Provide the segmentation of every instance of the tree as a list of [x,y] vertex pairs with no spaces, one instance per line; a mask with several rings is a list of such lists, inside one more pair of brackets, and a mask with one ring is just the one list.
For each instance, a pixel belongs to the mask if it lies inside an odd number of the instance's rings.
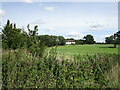
[[65,38],[62,36],[54,36],[50,35],[52,36],[48,35],[40,35],[38,36],[39,40],[41,40],[42,43],[44,43],[44,45],[50,47],[58,45],[65,45]]
[[62,36],[58,36],[59,41],[58,45],[65,45],[65,38]]
[[[27,39],[27,47],[28,49],[31,45],[32,46],[33,43],[36,43],[36,38],[38,40],[37,34],[38,36],[37,30],[38,32],[38,26],[36,26],[38,25],[34,26],[34,30],[32,30],[30,29],[30,25],[28,23],[27,27],[28,31]],[[26,34],[27,34],[27,33],[23,32]]]
[[34,36],[38,34],[37,32],[38,30],[38,26],[36,26],[38,25],[34,26],[34,30],[32,30],[30,29],[30,25],[28,24],[27,26],[29,34],[28,32],[29,37],[30,36]]
[[84,44],[85,41],[81,39],[77,40],[76,39],[76,44]]
[[114,36],[114,48],[116,48],[116,45],[119,44],[120,44],[120,31],[119,31],[115,33]]
[[112,34],[110,37],[106,37],[105,40],[106,43],[109,44],[114,44],[114,36]]
[[12,25],[14,24],[10,23],[10,20],[7,20],[7,23],[4,27],[2,31],[2,36],[3,44],[3,48],[8,49],[16,49],[21,47],[22,45],[22,41],[21,43],[22,38],[21,40],[22,34],[21,33],[21,29],[17,28],[16,29],[16,24]]
[[43,42],[42,44],[42,40],[40,40],[37,32],[38,30],[38,26],[36,26],[38,25],[34,26],[34,30],[32,30],[28,27],[30,27],[29,23],[27,26],[28,30],[27,41],[27,49],[33,54],[31,55],[42,57],[44,53],[45,47]]
[[88,35],[84,36],[85,43],[88,44],[94,44],[95,43],[94,38],[92,35]]
[[120,31],[117,32],[113,35],[109,36],[111,37],[106,37],[105,40],[106,43],[109,44],[114,44],[114,48],[116,48],[116,45],[119,44],[120,44]]
[[68,38],[65,40],[74,40],[74,38]]

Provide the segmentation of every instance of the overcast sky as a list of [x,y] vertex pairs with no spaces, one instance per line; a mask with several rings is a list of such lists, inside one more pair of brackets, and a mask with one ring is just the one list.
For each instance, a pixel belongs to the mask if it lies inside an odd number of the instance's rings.
[[18,27],[25,28],[26,30],[27,24],[30,24],[32,30],[34,25],[38,25],[39,27],[39,31],[38,31],[40,35],[48,34],[51,35],[61,35],[65,37],[65,38],[69,38],[82,39],[83,37],[84,36],[88,34],[92,34],[97,42],[104,42],[106,36],[112,35],[114,33],[118,31],[118,3],[116,2],[32,2],[32,0],[23,0],[27,2],[3,2],[2,5],[2,9],[0,9],[0,18],[2,15],[2,25],[6,25],[5,24],[8,19],[13,23],[16,23]]

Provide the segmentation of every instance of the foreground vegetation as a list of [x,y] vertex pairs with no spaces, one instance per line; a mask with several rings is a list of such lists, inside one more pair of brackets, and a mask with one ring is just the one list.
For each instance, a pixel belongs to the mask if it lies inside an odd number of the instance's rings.
[[[117,48],[112,48],[105,45],[81,45],[61,46],[57,46],[60,45],[64,45],[65,41],[64,37],[60,36],[38,35],[37,30],[38,32],[38,26],[34,26],[34,30],[31,30],[29,24],[27,25],[28,32],[22,29],[16,27],[16,24],[10,23],[10,21],[8,20],[2,31],[2,50],[3,48],[2,55],[2,78],[3,84],[2,82],[3,89],[6,88],[21,88],[19,87],[26,88],[118,88],[118,59]],[[94,41],[93,37],[89,35],[85,37],[85,39],[86,39],[84,44],[92,44],[91,39],[87,38],[89,36],[92,38],[92,41]],[[77,44],[81,44],[81,40],[80,39]],[[73,54],[73,58],[69,57]],[[51,47],[53,48],[49,48],[46,50],[47,47]],[[52,47],[54,46],[55,48]],[[70,55],[65,55],[68,54]]]
[[43,55],[43,57],[37,57],[34,55],[33,55],[28,51],[24,49],[19,49],[15,50],[3,50],[3,54],[2,58],[3,62],[2,61],[3,69],[2,67],[3,74],[2,72],[3,78],[3,88],[21,88],[19,87],[28,88],[118,88],[118,71],[117,73],[118,67],[118,55],[114,53],[115,54],[104,54],[86,55],[83,60],[83,58],[81,58],[81,55],[77,55],[73,58],[75,59],[65,59],[64,56],[60,55],[58,55],[55,49],[53,49]]

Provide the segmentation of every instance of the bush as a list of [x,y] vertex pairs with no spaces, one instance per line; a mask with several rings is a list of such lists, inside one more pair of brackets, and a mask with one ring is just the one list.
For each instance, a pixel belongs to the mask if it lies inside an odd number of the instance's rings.
[[31,48],[28,48],[30,52],[30,54],[31,52],[34,57],[34,55],[37,56],[42,57],[44,53],[46,47],[39,41],[36,41],[36,43],[31,43],[33,44],[29,47]]
[[52,50],[45,53],[42,58],[37,57],[34,55],[33,55],[25,50],[19,49],[20,50],[15,50],[3,51],[3,58],[2,56],[3,61],[2,63],[3,67],[2,72],[3,70],[2,76],[3,74],[3,88],[22,88],[20,87],[27,88],[109,88],[111,87],[118,88],[118,87],[117,83],[110,83],[113,82],[108,78],[107,77],[106,71],[109,72],[112,68],[112,66],[116,65],[118,57],[118,55],[116,54],[97,54],[92,56],[88,55],[83,58],[79,55],[75,55],[74,60],[69,60],[64,58],[64,56],[59,56],[61,55],[57,54],[56,50],[53,48]]

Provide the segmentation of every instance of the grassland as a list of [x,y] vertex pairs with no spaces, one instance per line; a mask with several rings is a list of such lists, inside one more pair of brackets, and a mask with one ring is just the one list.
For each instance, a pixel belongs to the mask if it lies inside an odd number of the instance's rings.
[[[110,53],[110,54],[114,53],[118,53],[118,48],[113,48],[113,44],[105,44],[101,45],[99,44],[96,44],[92,45],[73,45],[59,46],[57,47],[57,51],[62,54],[69,56],[72,56],[76,54],[84,55],[89,54],[89,55],[93,55],[97,53]],[[50,47],[49,49],[51,49]]]

